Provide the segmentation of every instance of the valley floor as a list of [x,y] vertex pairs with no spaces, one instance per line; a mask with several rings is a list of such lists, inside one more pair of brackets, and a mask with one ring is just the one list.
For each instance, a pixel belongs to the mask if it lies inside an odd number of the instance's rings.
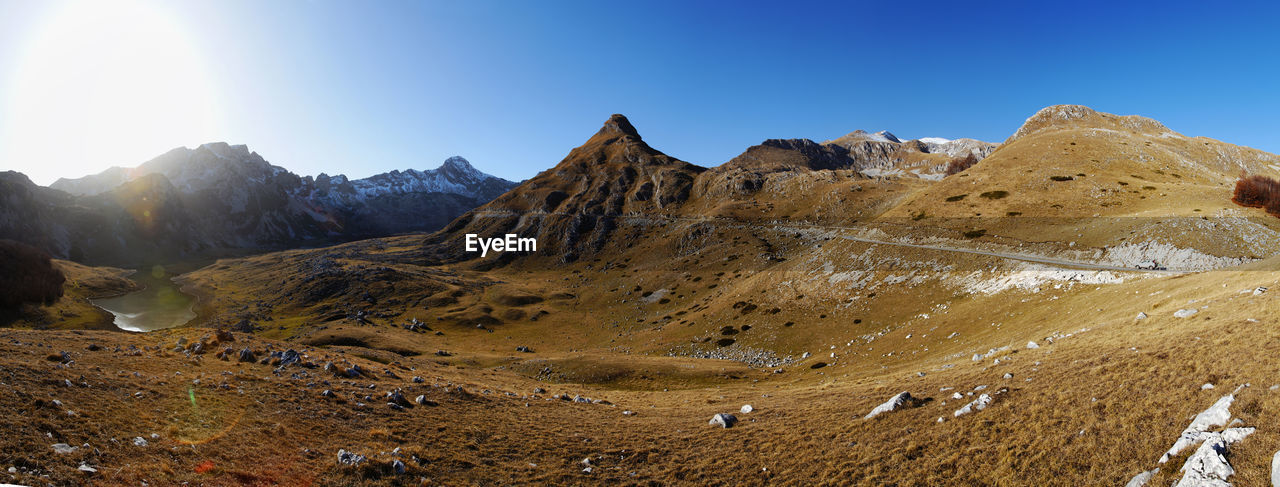
[[[782,374],[720,360],[552,352],[401,355],[371,348],[336,345],[317,347],[196,328],[138,334],[98,331],[0,330],[0,409],[4,410],[0,479],[16,484],[285,485],[550,483],[554,484],[1121,485],[1138,473],[1161,467],[1150,485],[1169,485],[1184,474],[1179,469],[1197,446],[1184,449],[1165,464],[1157,463],[1196,415],[1238,388],[1229,416],[1258,429],[1226,452],[1235,485],[1268,485],[1272,455],[1280,448],[1280,432],[1273,427],[1280,414],[1280,373],[1272,359],[1280,350],[1274,293],[1242,293],[1240,288],[1278,284],[1274,272],[1242,270],[1159,278],[1112,286],[1093,298],[1100,310],[1051,336],[1007,336],[980,359],[908,360],[879,374],[850,375],[834,368],[786,367]],[[602,378],[590,384],[536,380],[516,370],[531,355],[590,376],[594,367]],[[876,406],[903,390],[922,400],[918,405],[862,419]],[[727,430],[707,424],[716,413],[734,413],[741,422]],[[956,417],[954,412],[986,393],[991,406]],[[683,380],[657,378],[662,366],[685,370]],[[1191,298],[1198,312],[1187,319],[1173,316]],[[301,352],[297,363],[275,366],[289,349]],[[615,377],[655,375],[641,386]],[[350,465],[341,462],[342,450],[365,458]],[[1161,295],[1169,279],[1178,279],[1176,291]],[[239,361],[246,348],[255,360]]]

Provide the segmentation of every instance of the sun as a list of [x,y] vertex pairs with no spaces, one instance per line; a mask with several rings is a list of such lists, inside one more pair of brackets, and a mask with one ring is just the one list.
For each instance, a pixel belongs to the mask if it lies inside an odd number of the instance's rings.
[[79,177],[114,165],[133,166],[174,147],[216,140],[219,135],[220,119],[211,71],[188,38],[188,34],[157,4],[135,1],[88,1],[69,3],[52,12],[48,20],[24,45],[0,114],[4,118],[0,138],[0,167],[20,170],[42,185],[61,177]]

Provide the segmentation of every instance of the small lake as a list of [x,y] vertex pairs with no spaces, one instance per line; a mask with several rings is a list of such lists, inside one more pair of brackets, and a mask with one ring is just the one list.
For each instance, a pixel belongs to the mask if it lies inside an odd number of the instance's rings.
[[192,309],[194,298],[181,292],[178,285],[171,280],[173,276],[165,271],[164,266],[155,266],[149,269],[142,269],[129,278],[145,286],[143,290],[116,297],[92,300],[92,303],[115,315],[114,325],[123,330],[144,332],[176,327],[183,325],[196,317]]

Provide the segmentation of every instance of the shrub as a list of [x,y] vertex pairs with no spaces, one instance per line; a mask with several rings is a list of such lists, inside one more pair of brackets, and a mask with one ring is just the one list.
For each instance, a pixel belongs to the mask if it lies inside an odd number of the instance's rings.
[[1074,179],[1072,176],[1051,176],[1050,178],[1051,180],[1061,182],[1066,181],[1070,181]]
[[1232,201],[1239,205],[1247,207],[1262,208],[1274,216],[1280,216],[1280,181],[1261,175],[1245,176],[1238,180],[1233,194]]
[[54,267],[50,255],[37,248],[11,240],[0,240],[0,308],[12,309],[20,307],[24,303],[34,303],[51,304],[63,295],[63,284],[65,279],[61,272]]
[[962,195],[958,195],[947,197],[945,200],[948,202],[955,202],[963,200],[967,195],[968,194],[960,194]]
[[995,190],[997,191],[982,192],[979,196],[983,198],[995,200],[996,199],[1001,199],[1006,197],[1010,194],[1006,191],[1002,190]]
[[974,165],[978,162],[976,155],[971,152],[969,154],[963,157],[955,157],[948,163],[945,171],[946,175],[952,175],[963,171]]
[[963,234],[965,238],[972,239],[980,238],[986,234],[986,229],[976,229],[974,230],[967,231]]

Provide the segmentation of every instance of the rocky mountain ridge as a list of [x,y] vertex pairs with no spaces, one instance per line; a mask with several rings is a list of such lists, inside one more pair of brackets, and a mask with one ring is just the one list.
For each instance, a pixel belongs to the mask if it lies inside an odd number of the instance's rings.
[[395,171],[353,181],[341,176],[302,177],[269,162],[243,145],[210,142],[194,149],[176,148],[135,168],[112,168],[101,173],[76,179],[60,179],[48,188],[38,186],[19,173],[7,173],[0,178],[8,190],[0,205],[0,235],[39,246],[57,257],[86,262],[123,265],[243,251],[283,249],[303,245],[437,229],[456,216],[508,190],[514,183],[482,173],[460,157],[449,158],[439,169]]

